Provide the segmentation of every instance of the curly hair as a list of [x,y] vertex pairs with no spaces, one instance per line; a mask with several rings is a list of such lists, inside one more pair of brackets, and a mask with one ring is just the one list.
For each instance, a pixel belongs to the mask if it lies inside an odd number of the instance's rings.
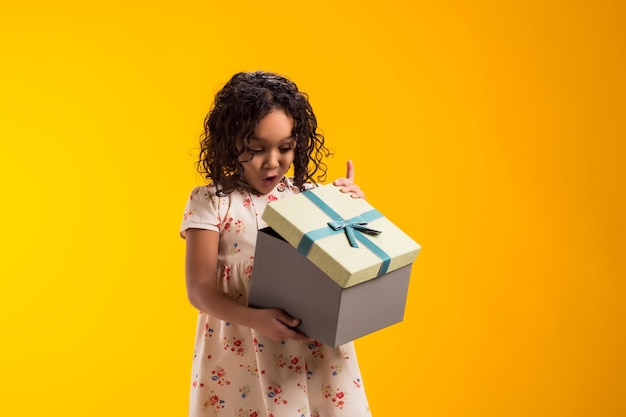
[[[259,121],[273,110],[279,109],[284,111],[293,118],[294,124],[292,133],[296,143],[294,151],[294,184],[303,191],[305,182],[314,181],[313,176],[320,171],[316,181],[325,181],[327,165],[321,160],[332,153],[324,145],[324,136],[318,131],[316,118],[306,93],[299,91],[295,83],[285,77],[269,72],[257,71],[255,72],[241,72],[234,75],[216,95],[214,102],[204,121],[204,131],[201,137],[198,171],[217,186],[221,195],[229,194],[237,189],[251,189],[243,177],[243,167],[239,159],[249,146],[249,141],[254,132]],[[244,146],[236,146],[240,142]]]

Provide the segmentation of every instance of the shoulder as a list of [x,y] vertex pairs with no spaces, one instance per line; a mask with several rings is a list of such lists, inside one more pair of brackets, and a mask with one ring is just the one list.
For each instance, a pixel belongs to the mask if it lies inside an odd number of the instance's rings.
[[229,206],[232,200],[236,201],[242,198],[243,193],[236,190],[226,194],[220,193],[219,188],[213,183],[206,184],[208,185],[197,186],[193,188],[189,196],[189,202],[193,205],[203,205],[210,204],[216,207],[225,205]]
[[218,198],[217,191],[218,191],[214,184],[210,183],[211,184],[201,186],[197,186],[193,188],[189,196],[189,201],[194,203],[207,202],[215,202]]

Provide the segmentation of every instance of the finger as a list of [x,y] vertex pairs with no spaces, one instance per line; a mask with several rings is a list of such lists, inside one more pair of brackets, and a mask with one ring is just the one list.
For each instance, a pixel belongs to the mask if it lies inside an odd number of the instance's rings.
[[353,160],[348,160],[347,163],[347,170],[346,177],[348,180],[353,182],[354,180],[354,165],[352,161]]
[[278,314],[276,318],[287,326],[290,327],[295,327],[299,325],[300,324],[300,320],[290,316],[284,312],[279,310]]
[[309,341],[313,340],[313,339],[303,333],[297,331],[291,330],[288,335],[289,339],[299,341]]

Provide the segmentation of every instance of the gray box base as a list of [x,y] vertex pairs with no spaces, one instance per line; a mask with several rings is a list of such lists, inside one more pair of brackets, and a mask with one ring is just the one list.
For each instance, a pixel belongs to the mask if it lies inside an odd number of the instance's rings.
[[385,275],[345,289],[340,286],[270,228],[259,229],[249,299],[249,306],[259,308],[280,308],[292,316],[301,319],[299,331],[325,344],[336,347],[403,320],[411,268],[411,264],[391,272]]

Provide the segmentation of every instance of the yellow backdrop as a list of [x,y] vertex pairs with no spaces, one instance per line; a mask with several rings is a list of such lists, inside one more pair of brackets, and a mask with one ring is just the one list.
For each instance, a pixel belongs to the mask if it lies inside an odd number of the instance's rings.
[[626,315],[622,304],[626,294],[625,150],[626,126],[625,9],[622,1],[427,1],[423,0],[275,2],[143,1],[38,1],[5,3],[0,12],[0,162],[2,243],[0,269],[0,416],[185,416],[195,317],[183,290],[183,242],[176,234],[189,189],[203,180],[193,170],[201,123],[216,90],[237,70],[267,69],[289,75],[308,93],[335,156],[330,162],[330,178],[343,176],[345,159],[354,159],[357,179],[371,203],[423,245],[412,275],[405,322],[356,341],[366,386],[375,417],[418,416],[626,416]]

